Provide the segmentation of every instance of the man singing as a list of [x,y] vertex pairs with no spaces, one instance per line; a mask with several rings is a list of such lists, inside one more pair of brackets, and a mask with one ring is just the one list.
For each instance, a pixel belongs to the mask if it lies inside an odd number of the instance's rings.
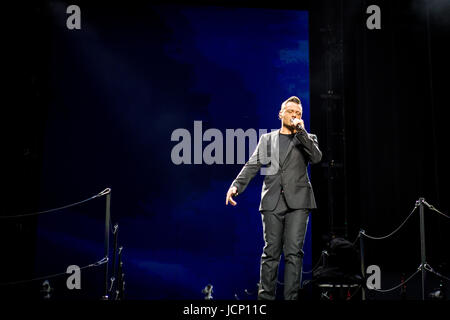
[[256,175],[263,165],[271,166],[266,172],[261,195],[260,210],[262,218],[265,245],[261,256],[260,277],[258,300],[274,300],[276,295],[276,287],[279,263],[282,250],[285,258],[284,287],[284,300],[297,300],[302,276],[303,245],[309,218],[309,210],[316,208],[314,195],[307,171],[308,162],[317,163],[321,160],[322,154],[319,149],[317,137],[306,132],[302,118],[302,108],[300,99],[294,95],[282,103],[278,117],[281,121],[281,129],[262,135],[254,152],[231,185],[226,196],[226,206],[230,202],[234,207],[237,203],[232,197],[243,193],[252,178]]

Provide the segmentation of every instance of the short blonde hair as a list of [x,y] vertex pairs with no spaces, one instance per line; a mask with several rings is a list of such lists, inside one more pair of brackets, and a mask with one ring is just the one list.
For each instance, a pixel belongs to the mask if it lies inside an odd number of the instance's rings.
[[300,105],[301,109],[303,109],[302,106],[300,99],[296,96],[292,96],[290,97],[281,104],[281,111],[283,110],[288,102],[293,102]]

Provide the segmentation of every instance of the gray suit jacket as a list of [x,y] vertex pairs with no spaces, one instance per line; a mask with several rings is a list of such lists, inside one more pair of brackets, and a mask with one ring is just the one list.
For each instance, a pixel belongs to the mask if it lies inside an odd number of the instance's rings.
[[253,177],[261,170],[261,174],[265,175],[264,181],[261,194],[260,211],[273,210],[276,206],[282,190],[283,190],[287,204],[291,209],[311,209],[316,208],[316,204],[312,187],[307,171],[307,167],[309,162],[314,164],[320,162],[322,154],[318,146],[318,141],[316,135],[310,134],[303,130],[295,135],[287,150],[285,161],[279,164],[279,129],[262,135],[254,152],[231,185],[236,187],[238,194],[242,194]]

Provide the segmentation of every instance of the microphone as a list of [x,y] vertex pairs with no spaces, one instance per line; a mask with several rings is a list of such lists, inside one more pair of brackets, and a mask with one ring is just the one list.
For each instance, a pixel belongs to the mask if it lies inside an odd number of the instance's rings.
[[304,128],[300,125],[301,121],[300,119],[296,118],[292,119],[291,118],[291,123],[298,129],[304,130]]

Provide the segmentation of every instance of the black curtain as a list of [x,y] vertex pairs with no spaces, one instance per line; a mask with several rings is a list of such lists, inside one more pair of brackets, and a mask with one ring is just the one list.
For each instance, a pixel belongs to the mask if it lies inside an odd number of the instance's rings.
[[[312,127],[318,131],[322,149],[327,150],[324,103],[320,95],[328,91],[327,82],[326,57],[328,48],[324,45],[322,28],[330,24],[336,37],[342,41],[342,50],[334,53],[335,59],[340,59],[341,73],[335,72],[336,78],[332,89],[342,97],[343,120],[345,125],[345,171],[338,171],[338,175],[345,173],[345,179],[336,179],[333,191],[338,199],[335,209],[335,223],[347,224],[348,238],[353,241],[361,228],[373,236],[385,236],[400,225],[410,213],[419,197],[424,197],[426,201],[448,214],[449,204],[447,193],[448,163],[447,146],[448,75],[450,51],[447,44],[450,38],[450,4],[443,1],[318,1],[311,10],[311,95]],[[413,272],[420,263],[419,217],[418,209],[401,230],[388,239],[380,241],[367,240],[367,256],[370,264],[379,264],[394,270]],[[449,240],[450,220],[426,209],[425,218],[427,261],[435,266],[448,264],[449,258],[447,244]],[[313,243],[316,259],[325,244],[323,235],[329,233],[328,204],[329,191],[327,185],[329,177],[325,167],[313,167],[313,180],[319,199],[320,208],[313,222]],[[381,30],[369,30],[366,26],[366,8],[373,3],[381,8]],[[338,161],[344,157],[338,153]]]

